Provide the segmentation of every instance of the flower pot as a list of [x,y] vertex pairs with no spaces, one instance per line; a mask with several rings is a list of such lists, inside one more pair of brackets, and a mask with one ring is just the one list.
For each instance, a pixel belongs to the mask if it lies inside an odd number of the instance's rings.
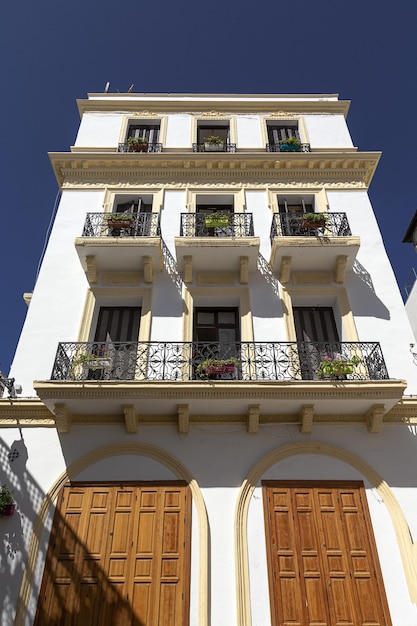
[[308,220],[302,220],[302,228],[309,229],[315,229],[322,228],[326,225],[326,221],[315,221],[306,219]]
[[205,373],[208,375],[215,375],[229,373],[233,373],[235,369],[235,364],[233,363],[229,363],[231,364],[223,364],[207,366],[205,369]]
[[280,151],[295,151],[297,152],[301,150],[301,146],[300,145],[292,144],[280,143],[279,145],[280,147]]
[[204,145],[204,150],[207,151],[224,151],[224,143],[217,143],[205,142]]
[[207,228],[211,228],[218,227],[224,228],[229,226],[229,217],[225,216],[207,216],[205,219],[205,225]]
[[132,223],[132,221],[127,219],[125,220],[115,220],[109,219],[107,222],[108,227],[111,228],[130,228]]
[[334,367],[334,374],[337,375],[344,375],[353,374],[353,366],[352,364],[344,363],[345,364],[338,365]]
[[128,148],[129,151],[132,152],[147,152],[148,150],[148,144],[146,143],[139,143],[137,144],[130,144]]
[[0,515],[5,517],[8,516],[12,516],[15,510],[16,505],[15,503],[11,503],[4,506],[5,507],[1,510]]

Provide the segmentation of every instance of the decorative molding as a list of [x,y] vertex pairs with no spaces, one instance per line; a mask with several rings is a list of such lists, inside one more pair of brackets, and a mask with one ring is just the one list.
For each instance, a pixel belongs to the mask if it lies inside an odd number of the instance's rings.
[[348,258],[347,255],[338,255],[336,262],[334,273],[334,279],[336,283],[342,284],[345,282],[345,278]]
[[300,432],[304,434],[311,434],[314,417],[314,405],[304,405],[303,406],[299,414],[299,418],[301,422],[300,427]]
[[124,405],[123,410],[124,410],[125,424],[127,432],[133,434],[138,432],[138,418],[136,410],[134,405],[128,404],[130,405]]
[[98,271],[97,267],[96,258],[94,255],[87,255],[86,258],[86,273],[88,281],[91,284],[97,283],[98,279]]
[[264,119],[271,120],[281,120],[285,119],[296,120],[300,119],[301,115],[299,114],[295,114],[289,111],[285,111],[281,110],[271,114]]
[[259,429],[260,410],[260,406],[258,403],[253,405],[249,405],[248,409],[247,424],[247,432],[250,434],[254,434],[258,433]]
[[60,433],[69,433],[71,429],[72,416],[70,412],[67,408],[65,404],[55,404],[54,410],[57,430]]
[[190,425],[189,404],[179,404],[177,408],[178,418],[178,432],[181,434],[188,434]]
[[243,284],[248,284],[249,280],[249,257],[245,256],[241,256],[240,259],[240,283]]
[[130,117],[135,118],[159,118],[163,116],[152,111],[146,110],[138,111],[137,111],[131,114],[129,113]]
[[154,280],[153,261],[152,257],[150,256],[144,256],[143,259],[144,281],[144,282],[148,284],[152,284]]
[[382,404],[374,404],[371,408],[365,415],[365,419],[369,433],[379,433],[380,431],[385,412],[385,406]]
[[[290,180],[283,182],[278,182],[275,180],[266,180],[261,182],[256,180],[248,182],[242,180],[238,180],[223,182],[208,182],[200,179],[197,183],[194,176],[192,182],[182,181],[175,182],[167,176],[164,181],[159,180],[153,182],[141,180],[140,184],[142,189],[160,189],[162,184],[165,190],[170,189],[186,189],[197,184],[203,189],[218,189],[223,190],[226,185],[237,186],[241,189],[247,189],[264,190],[271,186],[275,188],[284,190],[295,189],[314,188],[319,190],[323,189],[347,189],[358,190],[366,189],[367,185],[359,181],[352,180],[335,182],[322,180],[308,181],[307,182]],[[67,182],[62,185],[62,189],[102,189],[106,182],[91,182],[80,180],[73,183]],[[134,176],[132,175],[132,181],[128,182],[122,181],[112,180],[111,184],[115,189],[136,190],[137,186],[134,181]],[[170,176],[179,178],[178,174],[172,172]]]
[[198,117],[201,117],[205,119],[216,119],[220,117],[221,118],[226,118],[225,113],[214,110],[198,113]]
[[281,260],[281,262],[279,274],[279,281],[283,284],[285,284],[289,282],[291,273],[291,265],[292,257],[290,256],[283,256]]
[[140,272],[103,272],[102,277],[102,281],[103,285],[110,285],[133,284],[138,284],[142,282],[143,278],[143,274]]

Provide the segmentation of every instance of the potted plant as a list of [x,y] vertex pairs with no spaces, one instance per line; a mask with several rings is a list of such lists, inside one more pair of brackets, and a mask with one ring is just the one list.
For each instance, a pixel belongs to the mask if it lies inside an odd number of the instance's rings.
[[133,216],[129,214],[121,213],[113,213],[103,218],[107,221],[107,226],[110,228],[128,228],[132,225]]
[[353,373],[354,367],[360,363],[360,357],[354,356],[349,359],[342,359],[339,354],[334,357],[325,356],[316,372],[319,378],[337,378],[341,376],[345,376]]
[[328,216],[324,213],[316,213],[310,212],[303,215],[302,220],[302,227],[308,229],[316,229],[325,227],[328,221]]
[[294,136],[283,140],[279,142],[280,151],[300,151],[301,149],[301,144],[300,140],[296,137]]
[[212,135],[205,138],[204,139],[204,147],[205,151],[223,151],[224,147],[224,141],[218,136]]
[[127,141],[129,151],[138,152],[147,152],[149,143],[148,139],[139,137],[129,137]]
[[111,366],[111,358],[107,355],[105,346],[102,347],[98,354],[84,352],[76,355],[73,359],[71,365],[71,369],[74,370],[74,368],[80,365],[84,368],[94,370],[103,369]]
[[229,373],[229,374],[234,373],[236,364],[238,363],[238,359],[232,357],[227,359],[220,359],[210,358],[203,361],[198,365],[196,369],[196,373],[201,377],[209,377],[211,376]]
[[14,500],[13,495],[13,491],[8,488],[7,485],[3,484],[0,489],[0,516],[9,516],[13,515],[16,506]]
[[229,226],[229,215],[215,212],[205,216],[205,226],[208,228],[212,228],[217,227],[224,228]]

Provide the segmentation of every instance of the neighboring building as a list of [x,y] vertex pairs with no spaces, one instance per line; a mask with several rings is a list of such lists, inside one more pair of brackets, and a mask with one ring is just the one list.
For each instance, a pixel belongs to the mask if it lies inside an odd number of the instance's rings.
[[290,95],[94,94],[78,102],[82,120],[76,141],[69,151],[49,155],[63,194],[10,374],[22,385],[27,398],[0,400],[2,480],[14,489],[18,513],[0,521],[5,549],[0,577],[2,623],[143,626],[374,625],[417,625],[417,438],[417,374],[409,348],[413,335],[367,193],[380,153],[359,152],[353,145],[345,121],[349,105],[333,95]]
[[[417,341],[417,290],[416,273],[413,267],[410,273],[408,283],[406,287],[406,292],[407,298],[405,303],[405,307],[414,335]],[[403,243],[413,243],[417,252],[417,211],[416,211],[403,238]]]

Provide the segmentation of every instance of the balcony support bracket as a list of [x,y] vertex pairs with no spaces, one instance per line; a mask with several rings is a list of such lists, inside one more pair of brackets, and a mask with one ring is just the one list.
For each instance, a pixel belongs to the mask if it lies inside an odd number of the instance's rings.
[[154,280],[153,269],[153,264],[152,257],[150,256],[144,256],[143,258],[144,278],[144,282],[148,284],[152,284]]
[[341,284],[345,283],[345,279],[348,257],[345,255],[338,255],[335,266],[334,275],[335,282]]
[[189,404],[178,404],[178,430],[180,434],[188,434],[189,432],[190,421],[189,410]]
[[381,404],[374,404],[365,415],[365,419],[367,426],[368,432],[373,433],[379,433],[382,424],[385,411],[385,405]]
[[86,258],[86,273],[88,281],[93,284],[98,282],[98,272],[97,268],[96,257],[93,255],[87,255]]
[[124,405],[123,410],[124,410],[125,426],[127,432],[133,434],[138,432],[138,418],[136,410],[134,405]]
[[249,280],[249,257],[245,256],[241,256],[240,259],[240,283],[243,284],[248,284]]
[[250,434],[258,434],[259,428],[260,404],[254,405],[249,405],[248,409],[247,432]]
[[291,267],[291,256],[283,256],[282,258],[280,270],[279,275],[279,279],[282,284],[284,284],[288,283],[290,279]]
[[184,282],[187,284],[192,283],[193,279],[192,257],[192,255],[185,255],[184,258]]
[[300,422],[300,432],[304,434],[311,434],[312,430],[312,427],[314,419],[314,405],[303,405],[303,406],[299,414]]
[[69,433],[71,429],[72,416],[65,404],[55,404],[54,408],[55,420],[58,433]]

